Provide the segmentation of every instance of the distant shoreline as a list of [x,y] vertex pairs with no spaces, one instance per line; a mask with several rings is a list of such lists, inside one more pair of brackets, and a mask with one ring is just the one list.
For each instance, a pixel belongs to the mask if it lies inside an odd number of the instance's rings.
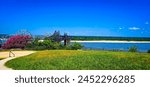
[[73,42],[86,43],[150,43],[150,41],[124,41],[110,40],[99,40],[89,41],[91,40],[84,41],[76,40],[72,40],[69,42]]

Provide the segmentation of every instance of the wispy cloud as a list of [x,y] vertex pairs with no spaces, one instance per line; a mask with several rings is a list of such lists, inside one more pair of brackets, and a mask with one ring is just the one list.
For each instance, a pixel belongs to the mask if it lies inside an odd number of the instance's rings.
[[120,27],[119,27],[120,30],[124,28]]
[[130,27],[129,30],[140,30],[140,28],[136,27]]

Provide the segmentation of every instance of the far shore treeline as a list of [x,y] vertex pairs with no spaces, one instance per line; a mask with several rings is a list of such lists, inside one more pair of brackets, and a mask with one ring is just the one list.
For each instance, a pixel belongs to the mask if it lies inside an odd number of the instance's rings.
[[84,40],[82,41],[91,40],[112,40],[125,41],[150,41],[150,37],[121,37],[107,36],[70,36],[72,40]]
[[[125,41],[150,41],[150,37],[119,37],[115,36],[117,37],[111,36],[70,36],[71,40],[79,40],[83,41],[90,40],[94,41],[95,40],[112,40]],[[3,38],[7,38],[7,39],[13,35],[5,34],[0,34],[0,38],[3,39]],[[45,36],[46,35],[33,35],[33,37],[37,38],[37,37],[42,40]]]

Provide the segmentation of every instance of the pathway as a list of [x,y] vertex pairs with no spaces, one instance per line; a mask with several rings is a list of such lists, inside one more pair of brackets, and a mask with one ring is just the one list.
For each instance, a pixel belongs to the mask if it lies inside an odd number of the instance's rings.
[[[9,57],[7,56],[9,56],[9,52],[0,52],[0,56],[4,57],[6,58],[5,59],[0,60],[0,70],[12,70],[12,69],[5,66],[5,63],[8,61],[19,57],[28,55],[34,53],[36,51],[13,51],[13,52],[15,55],[15,57]],[[8,58],[7,59],[6,56],[8,57]]]

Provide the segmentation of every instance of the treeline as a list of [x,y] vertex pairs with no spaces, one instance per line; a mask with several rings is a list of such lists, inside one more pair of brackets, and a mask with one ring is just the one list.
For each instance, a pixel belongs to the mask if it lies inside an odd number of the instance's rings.
[[[41,37],[36,37],[32,39],[32,42],[25,46],[25,49],[30,50],[52,50],[56,49],[61,50],[59,49],[64,50],[77,50],[82,48],[83,47],[80,43],[76,43],[70,44],[70,37],[66,34],[68,33],[64,33],[64,35],[61,35],[59,31],[55,31],[52,35],[43,37],[39,36]],[[63,43],[60,42],[64,41],[63,42]]]
[[142,37],[110,37],[96,36],[70,36],[71,40],[80,40],[84,41],[89,40],[113,40],[126,41],[150,41],[150,38]]
[[55,31],[52,35],[42,37],[43,39],[37,37],[33,38],[32,35],[29,35],[25,33],[24,32],[17,35],[11,36],[1,47],[1,49],[20,49],[35,50],[51,50],[56,49],[61,50],[59,49],[64,50],[77,50],[82,48],[83,46],[79,43],[75,43],[71,44],[70,41],[70,37],[66,34],[68,33],[64,33],[64,35],[61,35],[59,31]]
[[[150,41],[150,37],[118,37],[104,36],[69,36],[71,40],[80,40],[84,41],[89,40],[116,40],[125,41],[123,40],[128,41]],[[34,35],[33,38],[38,38],[42,40],[46,37],[43,35]],[[11,37],[11,35],[5,34],[0,34],[0,38],[7,38]]]

